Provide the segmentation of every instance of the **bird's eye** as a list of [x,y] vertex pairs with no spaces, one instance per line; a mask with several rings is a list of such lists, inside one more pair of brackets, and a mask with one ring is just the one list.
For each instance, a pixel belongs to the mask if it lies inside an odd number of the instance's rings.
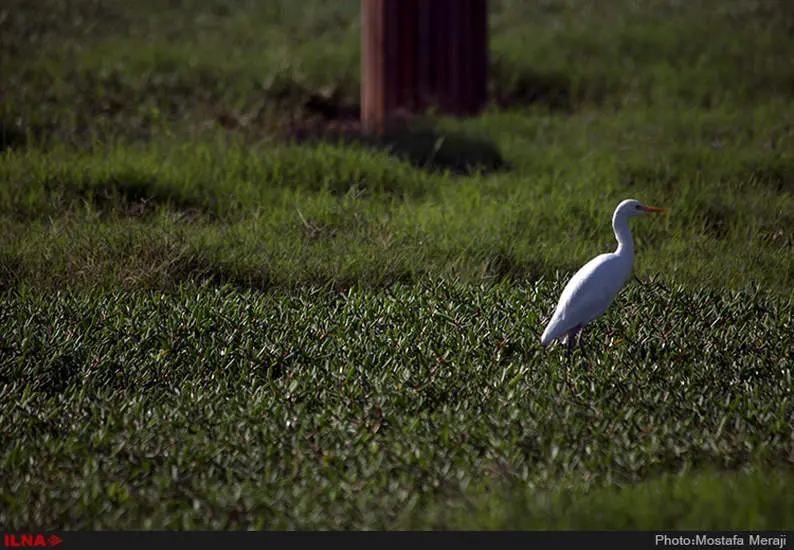
[[635,209],[639,210],[641,209],[641,205],[635,205]]

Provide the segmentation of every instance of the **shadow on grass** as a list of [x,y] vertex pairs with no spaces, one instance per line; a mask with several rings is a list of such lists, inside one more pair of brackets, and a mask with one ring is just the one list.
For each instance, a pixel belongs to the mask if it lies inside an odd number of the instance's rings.
[[528,262],[521,261],[508,251],[498,249],[486,255],[481,265],[480,277],[485,280],[500,281],[508,281],[517,283],[523,281],[535,281],[544,271],[543,266],[538,263],[532,261]]
[[[450,171],[457,174],[486,173],[510,169],[495,144],[488,139],[439,129],[433,117],[397,111],[384,125],[384,131],[378,135],[365,132],[360,121],[361,110],[357,78],[350,76],[342,79],[333,86],[317,90],[311,89],[289,74],[280,74],[273,77],[264,90],[266,102],[290,114],[289,120],[284,122],[280,133],[286,139],[309,144],[323,142],[358,146],[386,152],[410,163],[418,168],[433,171]],[[571,110],[572,87],[570,81],[561,75],[544,75],[515,70],[500,62],[492,65],[489,80],[490,101],[501,107],[541,104],[555,110]],[[233,127],[227,120],[218,120],[224,127]]]
[[603,95],[596,90],[587,91],[595,84],[584,87],[577,92],[571,77],[563,73],[546,73],[513,67],[510,63],[498,59],[491,62],[489,69],[489,95],[492,102],[501,108],[525,107],[534,105],[545,107],[551,111],[568,112],[573,112],[579,96]]
[[326,143],[357,146],[388,153],[421,169],[438,172],[449,171],[456,174],[489,173],[510,169],[509,164],[504,160],[497,147],[489,140],[448,131],[440,131],[432,126],[426,119],[420,120],[417,116],[411,121],[402,121],[389,124],[387,129],[379,135],[364,132],[359,119],[359,106],[351,106],[346,110],[347,114],[334,119],[328,119],[321,115],[315,115],[300,121],[291,121],[286,136],[298,143],[307,145]]
[[619,179],[622,185],[628,188],[636,186],[653,185],[665,191],[675,190],[681,180],[691,178],[699,174],[704,178],[721,181],[749,191],[761,187],[778,193],[794,191],[794,164],[783,154],[771,147],[764,149],[734,153],[732,157],[716,157],[712,159],[704,159],[699,148],[693,152],[668,154],[665,162],[657,161],[631,163],[621,168]]
[[170,185],[160,183],[150,176],[132,171],[127,171],[101,181],[96,182],[91,189],[91,198],[94,204],[101,208],[110,208],[120,203],[128,210],[146,210],[148,205],[169,204],[185,211],[206,209],[206,201],[199,196],[191,196],[183,190]]
[[72,209],[77,205],[84,204],[89,205],[97,215],[102,216],[113,213],[125,216],[143,218],[152,214],[160,207],[166,206],[180,211],[187,215],[199,213],[212,217],[217,210],[214,197],[208,196],[204,190],[187,189],[130,168],[108,175],[99,175],[67,174],[64,178],[57,174],[44,180],[45,197],[58,197],[45,203],[41,202],[22,206],[16,205],[12,215],[19,220],[33,219],[59,212],[63,209]]
[[27,144],[27,134],[21,126],[9,124],[5,119],[0,118],[0,153],[10,150],[24,148]]
[[216,287],[230,287],[243,292],[249,291],[262,292],[275,291],[290,291],[297,287],[308,286],[325,289],[334,293],[345,292],[352,288],[386,289],[396,284],[411,285],[428,273],[424,270],[411,271],[398,266],[384,273],[370,273],[363,276],[352,273],[340,275],[333,275],[321,268],[304,278],[294,279],[282,277],[266,268],[236,266],[226,262],[219,262],[208,258],[200,254],[189,254],[176,262],[171,273],[165,278],[160,277],[159,284],[143,284],[144,287],[158,287],[166,291],[184,283],[197,284],[206,284]]
[[[433,171],[449,170],[454,173],[493,172],[510,169],[495,144],[486,138],[439,130],[432,116],[410,114],[406,111],[394,113],[392,118],[384,123],[386,128],[379,136],[364,132],[360,122],[361,109],[357,78],[349,76],[342,79],[334,86],[318,90],[310,89],[289,74],[280,74],[273,77],[264,90],[266,102],[292,114],[282,129],[283,136],[299,143],[332,142],[338,144],[353,144],[387,152],[420,168]],[[488,88],[488,102],[502,109],[520,108],[536,106],[557,112],[572,113],[581,102],[603,102],[610,92],[609,84],[598,81],[579,81],[564,73],[542,73],[515,66],[505,60],[494,59],[489,67]],[[229,121],[219,120],[222,125],[229,127]]]
[[769,152],[767,158],[751,159],[741,163],[736,179],[744,183],[748,188],[765,187],[778,193],[794,191],[794,165],[786,157]]
[[[24,278],[25,274],[23,270],[24,266],[18,258],[0,251],[0,294],[14,287],[16,283]],[[0,353],[3,351],[0,348]]]
[[[338,272],[332,266],[319,264],[300,273],[273,270],[266,264],[238,263],[232,260],[225,260],[198,250],[187,250],[174,244],[157,243],[148,245],[138,243],[123,248],[123,252],[107,250],[98,257],[76,251],[63,260],[55,258],[51,261],[0,253],[0,293],[11,292],[23,287],[43,289],[79,289],[98,288],[108,290],[120,288],[142,290],[174,291],[184,285],[208,285],[212,287],[229,287],[245,292],[291,291],[306,286],[325,289],[332,292],[345,292],[352,288],[365,288],[375,290],[391,288],[396,284],[410,286],[433,273],[433,268],[398,262],[379,268],[375,266],[363,271]],[[490,252],[484,251],[479,260],[461,273],[450,273],[480,283],[533,281],[548,271],[541,263],[522,261],[508,251],[497,250]]]

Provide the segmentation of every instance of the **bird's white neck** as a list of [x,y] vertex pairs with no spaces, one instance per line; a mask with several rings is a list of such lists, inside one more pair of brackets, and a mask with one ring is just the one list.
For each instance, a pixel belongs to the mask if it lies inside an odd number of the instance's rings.
[[618,242],[618,246],[615,253],[619,255],[633,256],[634,249],[633,238],[629,228],[627,218],[623,216],[617,216],[613,216],[612,224],[614,233]]

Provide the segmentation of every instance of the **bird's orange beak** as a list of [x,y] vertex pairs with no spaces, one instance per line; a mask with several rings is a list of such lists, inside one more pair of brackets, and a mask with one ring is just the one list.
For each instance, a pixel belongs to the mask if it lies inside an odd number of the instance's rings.
[[646,212],[665,212],[667,211],[663,208],[652,206],[642,206],[641,209]]

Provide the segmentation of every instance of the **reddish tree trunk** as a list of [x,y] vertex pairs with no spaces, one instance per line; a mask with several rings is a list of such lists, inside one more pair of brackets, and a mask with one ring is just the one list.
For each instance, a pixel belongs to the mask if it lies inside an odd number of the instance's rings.
[[362,99],[361,118],[366,131],[382,133],[390,118],[401,112],[420,113],[434,106],[439,113],[458,116],[468,116],[478,113],[487,100],[487,0],[361,0],[362,24]]

